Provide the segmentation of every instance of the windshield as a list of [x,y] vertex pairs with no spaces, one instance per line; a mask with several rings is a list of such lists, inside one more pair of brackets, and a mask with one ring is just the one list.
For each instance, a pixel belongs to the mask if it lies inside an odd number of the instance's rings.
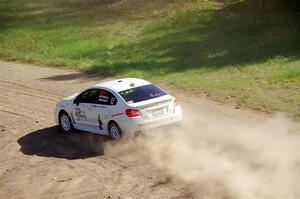
[[124,99],[127,103],[134,103],[151,99],[166,95],[166,93],[154,85],[152,84],[148,84],[150,85],[146,85],[128,89],[120,92],[119,93]]

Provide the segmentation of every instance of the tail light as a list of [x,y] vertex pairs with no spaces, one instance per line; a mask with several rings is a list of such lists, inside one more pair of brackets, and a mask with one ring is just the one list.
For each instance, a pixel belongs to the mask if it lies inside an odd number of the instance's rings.
[[134,117],[141,116],[141,114],[139,110],[137,109],[126,109],[126,111],[125,112],[128,117]]
[[179,101],[176,97],[173,102],[173,106],[175,107],[179,105],[180,105]]

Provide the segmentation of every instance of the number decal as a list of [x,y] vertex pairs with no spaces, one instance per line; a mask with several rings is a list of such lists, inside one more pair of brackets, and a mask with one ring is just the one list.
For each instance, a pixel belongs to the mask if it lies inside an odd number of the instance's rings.
[[81,108],[76,108],[75,111],[75,115],[80,118],[86,118],[86,116],[85,112],[80,109]]

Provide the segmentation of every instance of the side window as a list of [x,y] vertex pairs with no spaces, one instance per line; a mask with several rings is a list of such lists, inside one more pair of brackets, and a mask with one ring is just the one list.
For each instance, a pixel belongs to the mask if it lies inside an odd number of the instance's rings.
[[98,97],[99,89],[92,89],[88,90],[84,92],[78,96],[77,101],[83,103],[97,103],[98,101]]
[[76,99],[77,102],[80,103],[86,103],[88,100],[88,94],[89,90],[87,91],[86,91],[80,94]]
[[92,103],[96,104],[98,101],[98,97],[99,89],[91,89],[90,91],[89,89],[88,99],[88,103]]
[[108,105],[113,105],[117,104],[117,99],[113,94],[106,90],[102,89],[100,89],[99,94],[99,104]]

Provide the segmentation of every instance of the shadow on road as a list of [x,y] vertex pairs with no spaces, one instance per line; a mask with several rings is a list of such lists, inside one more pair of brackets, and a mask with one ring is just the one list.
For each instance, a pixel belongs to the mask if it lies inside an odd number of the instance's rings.
[[48,80],[55,81],[62,81],[77,80],[81,80],[82,82],[94,80],[98,80],[97,81],[109,78],[110,77],[109,75],[105,75],[97,74],[89,72],[83,72],[79,73],[74,73],[59,75],[55,75],[39,79],[43,81],[50,81]]
[[52,157],[68,159],[82,159],[96,156],[100,156],[104,154],[103,146],[104,142],[108,140],[106,137],[99,135],[77,131],[71,134],[67,134],[61,133],[57,126],[53,126],[35,131],[27,134],[19,139],[18,140],[19,145],[21,146],[20,151],[27,155],[34,155],[46,157]]

